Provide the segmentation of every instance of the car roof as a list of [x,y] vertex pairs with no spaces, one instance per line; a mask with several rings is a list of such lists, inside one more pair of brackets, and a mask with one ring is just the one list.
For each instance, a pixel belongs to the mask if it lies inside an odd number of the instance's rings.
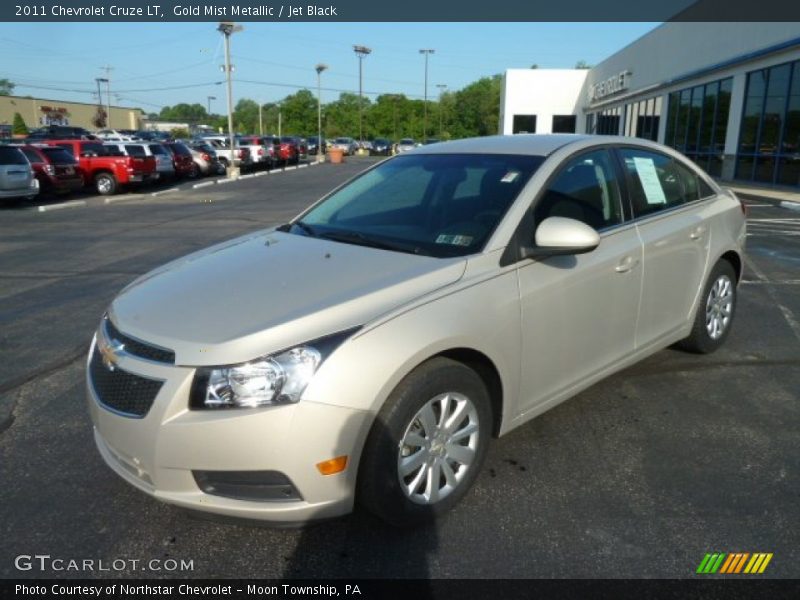
[[465,153],[498,154],[519,154],[524,155],[547,156],[563,146],[587,140],[602,142],[612,140],[619,142],[619,137],[582,134],[516,134],[512,135],[500,135],[476,138],[471,138],[439,143],[421,147],[414,152],[421,153]]

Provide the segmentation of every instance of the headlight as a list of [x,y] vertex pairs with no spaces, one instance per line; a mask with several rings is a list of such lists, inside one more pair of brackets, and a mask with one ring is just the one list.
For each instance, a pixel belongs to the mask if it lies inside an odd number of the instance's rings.
[[298,402],[302,394],[319,366],[332,351],[358,329],[353,329],[278,353],[238,365],[222,367],[198,369],[195,377],[190,404],[192,409],[237,408],[250,408]]

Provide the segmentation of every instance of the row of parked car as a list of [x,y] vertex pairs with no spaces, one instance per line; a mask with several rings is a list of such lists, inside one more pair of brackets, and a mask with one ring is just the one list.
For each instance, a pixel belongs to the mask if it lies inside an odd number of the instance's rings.
[[39,193],[65,194],[91,186],[98,194],[111,195],[127,187],[162,181],[225,174],[227,166],[234,165],[244,170],[266,169],[298,163],[308,156],[306,141],[296,136],[236,136],[233,149],[225,136],[209,136],[187,140],[156,139],[150,140],[114,130],[106,130],[91,134],[73,134],[67,137],[34,135],[25,140],[0,145],[0,199],[33,198]]

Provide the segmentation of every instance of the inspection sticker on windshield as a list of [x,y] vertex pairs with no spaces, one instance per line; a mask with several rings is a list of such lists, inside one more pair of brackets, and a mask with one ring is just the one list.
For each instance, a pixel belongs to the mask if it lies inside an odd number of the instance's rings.
[[437,244],[445,244],[463,246],[469,246],[472,242],[473,238],[472,236],[440,234],[437,238],[436,241]]
[[518,171],[510,171],[504,175],[501,179],[500,181],[504,183],[512,183],[517,179],[520,174]]

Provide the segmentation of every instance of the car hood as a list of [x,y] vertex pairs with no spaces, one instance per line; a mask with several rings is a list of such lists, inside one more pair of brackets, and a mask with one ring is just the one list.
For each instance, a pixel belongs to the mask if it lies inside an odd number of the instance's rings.
[[273,230],[231,240],[174,261],[139,278],[124,289],[111,305],[109,314],[119,329],[130,336],[175,351],[177,364],[199,366],[242,362],[337,332],[360,326],[416,298],[457,281],[463,274],[466,262],[463,258],[441,259],[371,248],[281,232]]

